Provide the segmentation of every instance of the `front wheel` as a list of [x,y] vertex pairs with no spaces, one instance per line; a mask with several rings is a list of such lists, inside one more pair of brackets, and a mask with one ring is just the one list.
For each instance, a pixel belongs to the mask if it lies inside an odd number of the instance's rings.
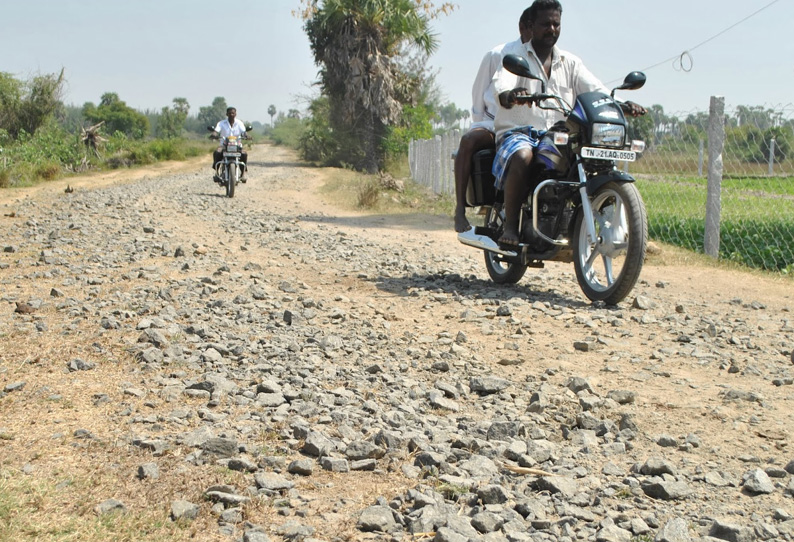
[[583,212],[578,212],[573,237],[574,265],[577,279],[585,295],[592,301],[603,301],[610,305],[617,304],[627,296],[638,280],[646,254],[647,236],[647,218],[644,204],[635,184],[609,182],[597,190],[591,200],[595,238],[588,233],[588,225]]
[[[515,284],[523,277],[527,269],[527,266],[519,263],[505,261],[501,255],[491,252],[485,251],[484,255],[486,268],[491,279],[498,284]],[[485,227],[489,228],[497,232],[497,238],[502,234],[504,225],[504,212],[502,203],[494,203],[494,205],[489,209],[485,219]]]
[[230,198],[234,197],[235,188],[238,180],[239,171],[236,163],[230,163],[228,166],[228,173],[226,181],[226,196]]

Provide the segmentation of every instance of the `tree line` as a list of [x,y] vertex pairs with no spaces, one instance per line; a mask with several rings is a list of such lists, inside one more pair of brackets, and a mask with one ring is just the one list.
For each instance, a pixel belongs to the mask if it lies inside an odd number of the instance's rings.
[[[157,110],[140,111],[131,107],[115,92],[104,92],[97,103],[87,102],[80,106],[65,104],[62,99],[65,82],[64,71],[54,74],[37,75],[27,79],[19,79],[8,73],[0,72],[0,187],[28,184],[43,179],[53,179],[65,173],[100,167],[119,167],[151,163],[158,160],[179,159],[209,152],[205,137],[207,125],[213,125],[226,116],[227,103],[224,97],[216,97],[210,105],[200,107],[195,115],[190,115],[190,105],[185,97],[175,97],[170,105]],[[254,122],[254,129],[261,128],[261,124]]]
[[[766,163],[773,152],[775,161],[781,162],[791,155],[792,144],[794,143],[794,119],[784,118],[782,111],[762,106],[739,105],[732,113],[725,115],[726,149],[731,155],[751,163]],[[671,142],[687,145],[694,148],[702,142],[707,143],[708,137],[709,112],[705,111],[690,113],[685,116],[670,115],[666,114],[662,105],[655,104],[647,108],[649,115],[629,120],[629,138],[644,140],[649,149],[663,147]]]
[[[422,0],[301,0],[299,12],[318,70],[317,95],[307,99],[304,110],[279,111],[272,103],[268,108],[269,126],[254,123],[276,142],[296,146],[304,159],[325,165],[344,166],[372,173],[385,168],[389,159],[404,156],[412,139],[424,139],[455,126],[468,116],[468,111],[444,102],[428,60],[439,44],[431,26],[433,19],[451,11],[452,4]],[[96,104],[89,102],[79,106],[65,106],[62,101],[63,72],[20,81],[8,74],[0,73],[0,147],[16,147],[41,134],[39,145],[60,139],[79,149],[80,131],[88,125],[101,126],[110,152],[117,152],[130,142],[154,138],[169,141],[200,134],[225,116],[226,100],[219,96],[191,116],[188,100],[178,97],[159,111],[138,111],[128,106],[116,92],[105,92]],[[742,106],[726,122],[732,141],[749,161],[763,161],[771,150],[769,141],[775,139],[775,158],[784,159],[791,150],[791,122],[762,107]],[[682,119],[666,115],[661,105],[653,105],[650,115],[630,121],[631,138],[645,140],[652,149],[673,137],[694,144],[704,138],[707,119],[702,112]],[[64,160],[67,168],[86,160],[86,155],[53,148],[49,154]]]

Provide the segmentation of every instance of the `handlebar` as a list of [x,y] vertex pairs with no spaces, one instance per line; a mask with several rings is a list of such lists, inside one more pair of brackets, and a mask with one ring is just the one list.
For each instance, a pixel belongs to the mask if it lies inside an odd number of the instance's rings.
[[[553,94],[543,93],[529,95],[515,95],[512,97],[515,101],[515,105],[536,105],[541,109],[560,111],[566,115],[570,114],[572,107],[565,102],[561,97]],[[632,102],[616,100],[615,101],[624,113],[635,116],[632,112]],[[640,109],[637,114],[640,116],[647,114],[647,110],[639,105]],[[547,101],[553,102],[549,104],[543,104]]]
[[[208,136],[208,138],[214,140],[220,140],[221,136],[217,133],[213,133]],[[251,139],[246,132],[239,138],[243,139]]]
[[634,104],[641,108],[637,114],[632,113],[632,108],[631,104],[634,102],[616,100],[615,101],[620,107],[623,112],[630,115],[635,116],[642,116],[646,114],[647,110],[638,104]]
[[530,104],[538,103],[545,100],[549,99],[553,99],[558,98],[554,95],[548,94],[536,94],[532,95],[518,95],[514,98],[517,105],[525,104],[529,105]]
[[[513,97],[516,105],[536,105],[542,109],[560,111],[566,115],[570,114],[572,108],[559,96],[553,94],[543,93],[528,95],[517,95]],[[551,104],[542,104],[547,101],[551,101]]]

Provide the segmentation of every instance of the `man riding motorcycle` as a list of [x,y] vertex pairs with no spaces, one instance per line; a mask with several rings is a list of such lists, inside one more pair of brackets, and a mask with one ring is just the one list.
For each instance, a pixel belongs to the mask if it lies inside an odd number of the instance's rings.
[[[213,130],[213,135],[218,135],[222,141],[231,136],[237,136],[241,141],[246,133],[246,128],[243,122],[236,118],[236,108],[232,107],[228,107],[226,111],[228,117],[220,121]],[[241,155],[240,159],[244,166],[240,178],[240,182],[246,183],[247,179],[247,168],[248,170],[247,152],[241,149]],[[213,167],[214,171],[219,162],[223,161],[223,149],[221,145],[213,152]],[[217,174],[213,177],[216,182],[222,182]]]
[[[505,229],[498,243],[508,246],[516,246],[519,241],[518,223],[521,205],[533,187],[527,181],[529,168],[542,133],[563,117],[560,112],[540,109],[536,106],[515,106],[517,96],[528,95],[540,92],[540,82],[518,77],[503,68],[494,75],[494,88],[500,104],[495,117],[497,151],[493,167],[497,190],[504,190],[505,216]],[[597,90],[609,93],[605,86],[587,70],[579,58],[555,46],[560,35],[562,7],[558,0],[535,0],[529,9],[529,29],[532,35],[531,41],[510,51],[504,51],[522,56],[527,60],[534,74],[539,76],[546,86],[547,91],[561,96],[572,104],[580,93]],[[630,101],[621,105],[624,111],[634,116],[645,114],[645,109]]]

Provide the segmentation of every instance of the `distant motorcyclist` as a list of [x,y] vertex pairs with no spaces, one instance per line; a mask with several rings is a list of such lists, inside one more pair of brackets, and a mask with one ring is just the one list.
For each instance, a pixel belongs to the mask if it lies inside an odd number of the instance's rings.
[[[220,121],[213,130],[213,135],[217,134],[222,140],[231,136],[236,136],[240,139],[241,151],[240,161],[244,164],[240,178],[240,182],[246,182],[247,178],[247,153],[242,148],[242,140],[246,133],[246,128],[243,122],[236,118],[236,108],[232,107],[228,107],[226,111],[227,118]],[[223,160],[223,149],[221,145],[213,152],[213,169],[215,169],[216,165]]]

